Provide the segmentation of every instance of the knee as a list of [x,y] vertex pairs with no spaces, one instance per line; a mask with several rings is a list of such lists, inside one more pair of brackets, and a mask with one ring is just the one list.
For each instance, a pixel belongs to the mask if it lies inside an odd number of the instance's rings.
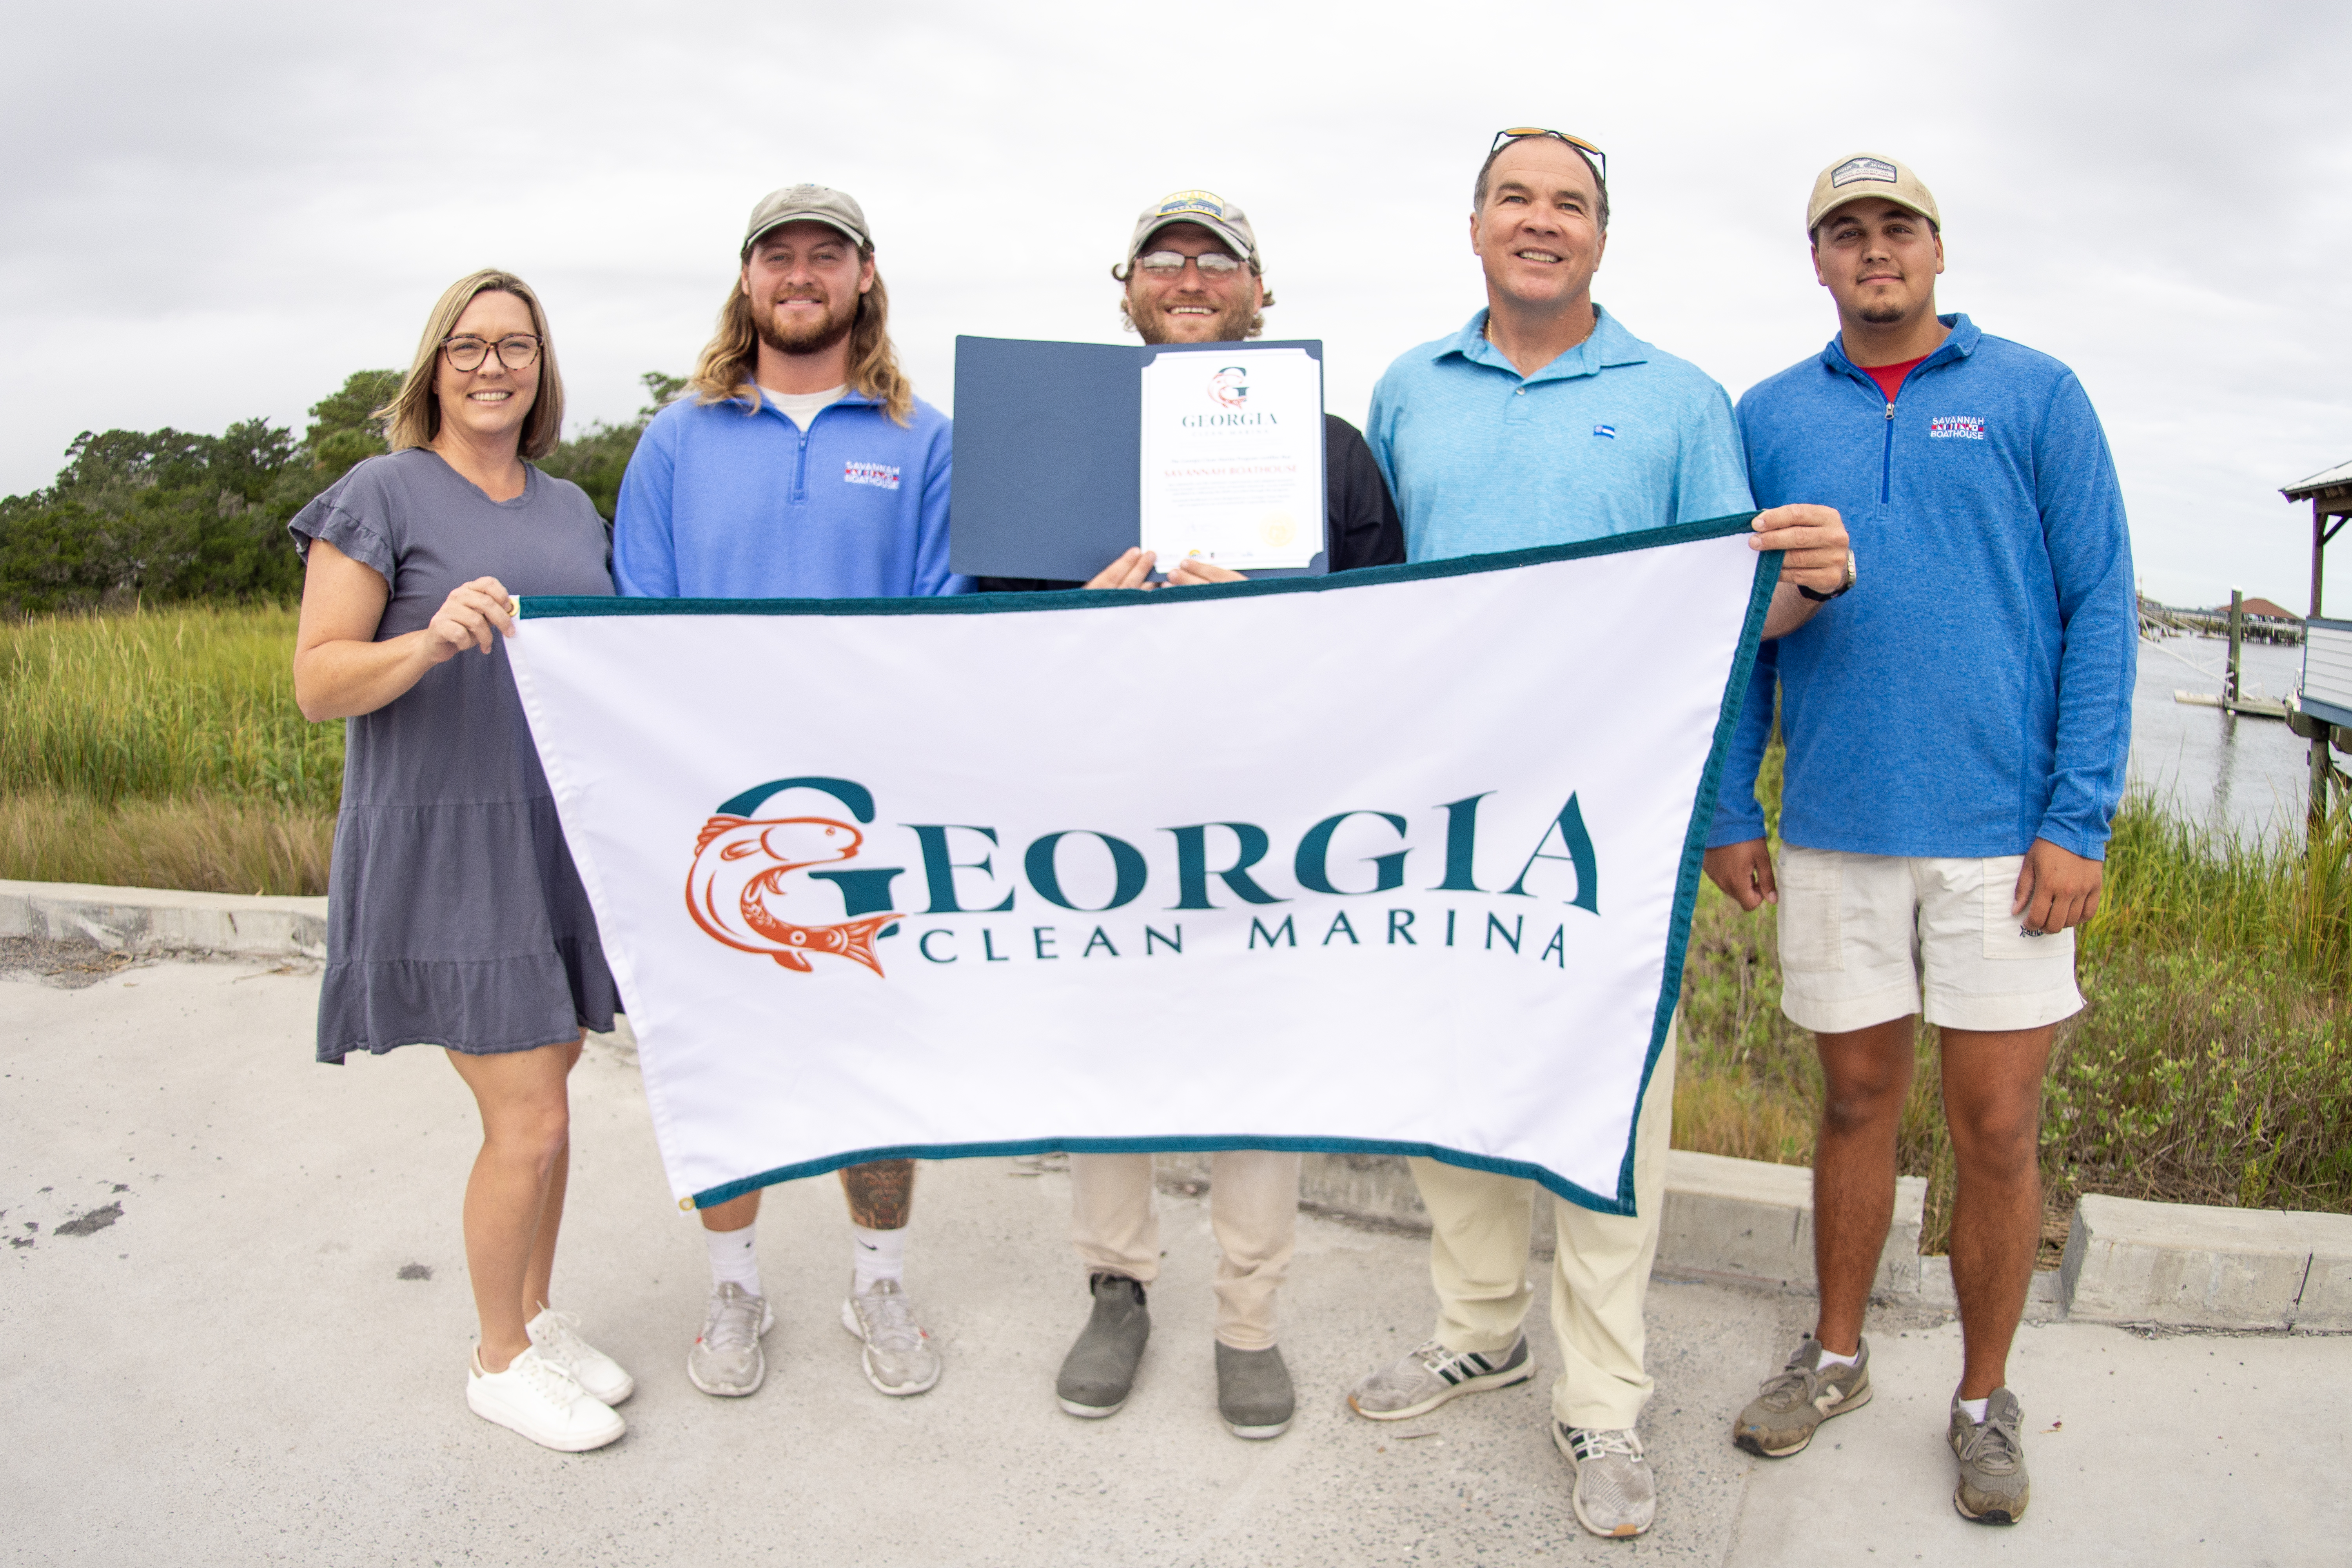
[[568,1104],[560,1100],[515,1108],[492,1125],[485,1141],[499,1157],[510,1162],[530,1164],[543,1179],[568,1145],[569,1129]]
[[2038,1152],[2039,1102],[2029,1100],[1972,1107],[1949,1111],[1948,1119],[1956,1163],[1963,1170],[1980,1174],[2009,1174],[2032,1168]]
[[1893,1124],[1899,1117],[1908,1082],[1874,1077],[1864,1079],[1832,1079],[1825,1087],[1822,1111],[1823,1130],[1831,1135],[1852,1135]]

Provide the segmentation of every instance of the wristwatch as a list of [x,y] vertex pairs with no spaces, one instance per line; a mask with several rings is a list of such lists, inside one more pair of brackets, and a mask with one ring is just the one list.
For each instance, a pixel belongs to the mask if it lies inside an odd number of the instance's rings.
[[1802,584],[1797,584],[1797,590],[1803,597],[1817,603],[1826,603],[1842,595],[1853,588],[1857,579],[1856,557],[1851,549],[1847,552],[1843,580],[1840,586],[1828,593],[1818,592]]

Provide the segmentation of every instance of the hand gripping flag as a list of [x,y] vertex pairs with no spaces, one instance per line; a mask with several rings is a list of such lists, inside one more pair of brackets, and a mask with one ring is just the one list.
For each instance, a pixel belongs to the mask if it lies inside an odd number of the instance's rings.
[[676,1195],[698,1205],[857,1161],[990,1153],[1256,1148],[1407,1152],[1525,1176],[1593,1209],[1631,1213],[1633,1126],[1672,1016],[1716,784],[1780,562],[1749,551],[1740,516],[1579,545],[1343,574],[1177,590],[853,601],[528,599],[509,653],[531,729],[635,1032],[657,1139]]

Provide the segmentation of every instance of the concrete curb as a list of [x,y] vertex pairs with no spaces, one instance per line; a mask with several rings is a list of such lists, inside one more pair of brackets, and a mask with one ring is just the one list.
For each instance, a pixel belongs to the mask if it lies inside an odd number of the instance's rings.
[[[2061,1269],[2034,1276],[2028,1316],[2193,1329],[2352,1332],[2352,1215],[2161,1204],[2091,1194],[2080,1201]],[[328,900],[0,880],[0,937],[31,937],[142,954],[207,953],[324,958]],[[1675,1150],[1668,1154],[1667,1195],[1655,1268],[1665,1275],[1811,1294],[1813,1278],[1811,1169]],[[1324,1153],[1303,1156],[1302,1201],[1313,1208],[1361,1222],[1426,1232],[1429,1221],[1406,1163],[1397,1156]],[[1954,1309],[1948,1259],[1919,1256],[1927,1182],[1902,1177],[1874,1291],[1888,1300]],[[1161,1182],[1208,1185],[1212,1158],[1202,1153],[1160,1156]],[[1548,1255],[1553,1245],[1553,1205],[1535,1204],[1535,1249]]]
[[0,879],[0,936],[29,937],[138,953],[210,952],[248,956],[325,957],[327,898],[278,898]]

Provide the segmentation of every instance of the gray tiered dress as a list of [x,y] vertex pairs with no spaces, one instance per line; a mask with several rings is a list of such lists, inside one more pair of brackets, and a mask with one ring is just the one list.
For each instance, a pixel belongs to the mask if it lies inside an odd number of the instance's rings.
[[[473,1055],[516,1051],[574,1038],[580,1026],[609,1031],[619,999],[529,730],[501,640],[488,657],[469,647],[427,672],[414,689],[378,710],[348,721],[346,769],[331,874],[328,959],[321,993],[317,1058],[339,1064],[348,1052],[430,1042]],[[375,640],[423,629],[454,587],[489,575],[517,595],[612,595],[604,525],[580,488],[530,468],[522,496],[498,503],[428,449],[414,448],[362,462],[290,522],[299,550],[319,538],[383,575],[392,591]]]

